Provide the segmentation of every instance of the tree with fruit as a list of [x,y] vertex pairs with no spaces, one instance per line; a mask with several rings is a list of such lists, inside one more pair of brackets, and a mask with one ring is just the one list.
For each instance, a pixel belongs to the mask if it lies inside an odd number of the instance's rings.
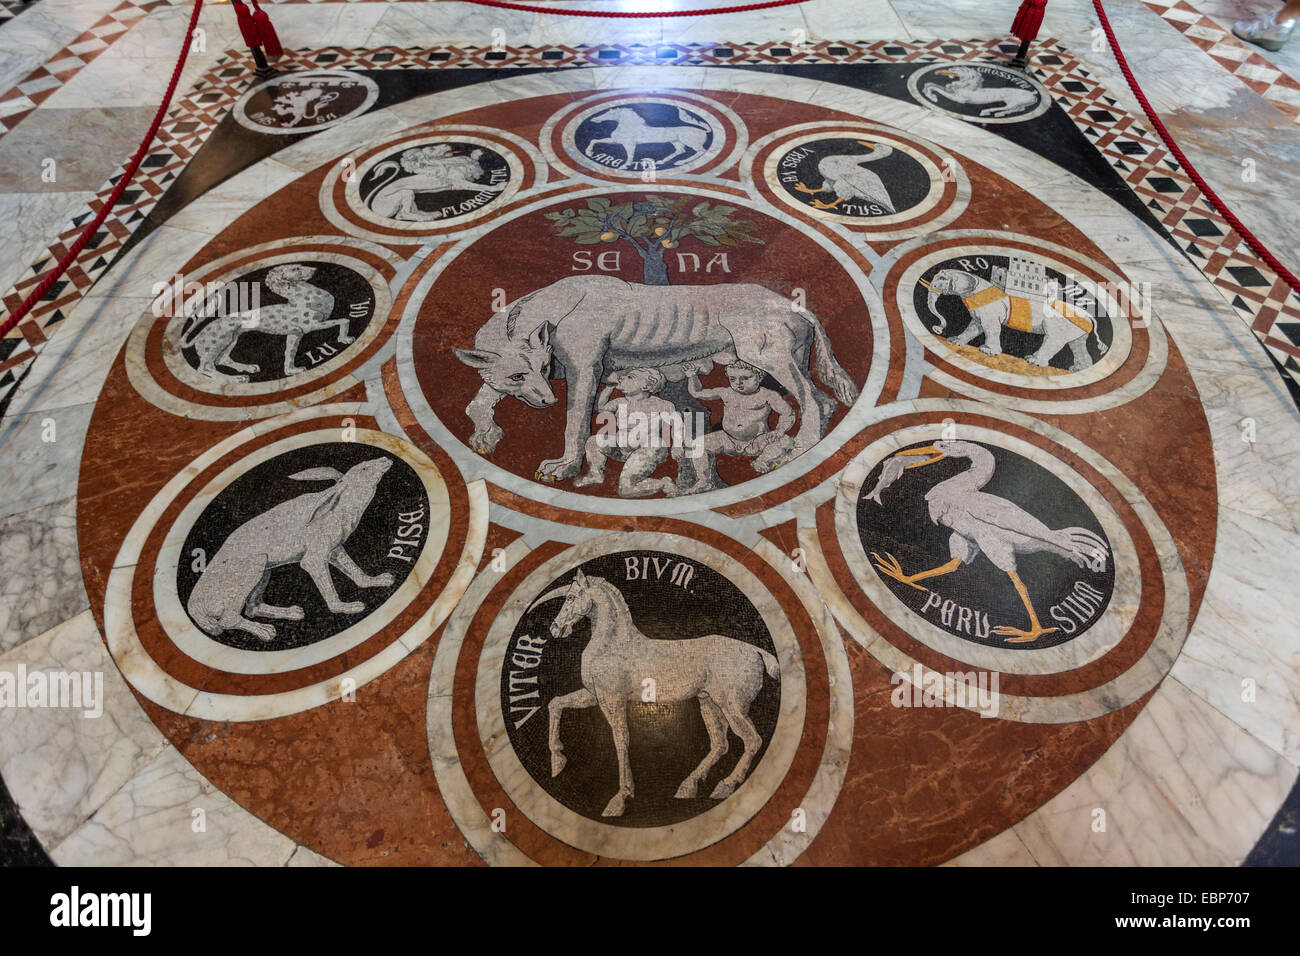
[[627,241],[636,249],[643,263],[643,282],[648,285],[670,285],[664,254],[692,238],[708,246],[740,246],[745,243],[763,244],[763,240],[753,235],[755,224],[747,221],[734,221],[732,217],[736,210],[734,206],[714,205],[683,194],[672,199],[648,194],[643,201],[614,204],[607,197],[594,197],[586,199],[586,208],[570,208],[545,214],[555,227],[555,235],[571,237],[577,244],[586,245]]

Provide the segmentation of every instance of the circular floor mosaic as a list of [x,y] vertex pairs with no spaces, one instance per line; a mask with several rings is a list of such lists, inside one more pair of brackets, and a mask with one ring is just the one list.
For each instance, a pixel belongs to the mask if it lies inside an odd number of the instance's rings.
[[[278,778],[315,781],[299,792],[240,776],[239,803],[299,842],[343,863],[426,863],[937,863],[954,857],[1052,800],[1122,737],[1174,663],[1207,584],[1217,511],[1209,428],[1183,361],[1156,318],[1137,322],[1126,290],[1137,279],[1087,232],[1015,182],[1026,167],[1047,181],[1060,171],[977,126],[1032,122],[1052,105],[1040,84],[997,65],[912,64],[910,102],[841,88],[822,106],[808,81],[758,74],[738,88],[584,88],[576,71],[499,80],[468,109],[456,91],[415,100],[352,135],[346,123],[278,155],[303,173],[184,260],[157,266],[188,281],[137,322],[88,425],[78,509],[86,587],[118,666],[159,727],[215,786],[232,793],[241,756],[256,751]],[[330,73],[252,91],[239,121],[298,130],[367,105],[365,83]],[[1132,441],[1128,424],[1151,421],[1168,433]],[[944,837],[920,839],[942,802]],[[1105,220],[1147,242],[1124,212]]]

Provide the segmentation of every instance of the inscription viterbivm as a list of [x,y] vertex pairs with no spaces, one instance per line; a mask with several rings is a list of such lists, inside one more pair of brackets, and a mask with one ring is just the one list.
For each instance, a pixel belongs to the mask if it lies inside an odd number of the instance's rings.
[[501,675],[501,708],[514,752],[538,785],[567,808],[589,818],[631,827],[669,825],[704,812],[735,791],[763,757],[780,711],[780,671],[772,638],[757,608],[733,582],[705,564],[663,551],[623,551],[594,558],[552,580],[534,599],[517,623],[508,645]]
[[205,508],[186,537],[176,578],[178,597],[194,625],[216,642],[247,650],[286,650],[314,644],[362,621],[403,584],[425,546],[431,521],[429,498],[417,472],[402,459],[381,448],[359,442],[329,442],[293,449],[255,466],[231,482]]
[[1093,627],[1109,606],[1116,578],[1109,542],[1093,511],[1067,484],[1042,465],[996,445],[972,441],[944,440],[913,444],[883,459],[868,473],[856,506],[861,544],[881,581],[917,616],[951,634],[984,646],[1046,648],[1070,641]]

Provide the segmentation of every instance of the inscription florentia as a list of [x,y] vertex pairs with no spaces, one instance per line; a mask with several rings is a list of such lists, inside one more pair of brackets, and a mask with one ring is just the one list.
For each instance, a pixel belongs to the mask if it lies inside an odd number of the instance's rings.
[[505,158],[496,150],[476,143],[445,141],[409,147],[387,156],[364,174],[358,186],[361,198],[367,209],[376,216],[400,222],[439,222],[459,219],[478,211],[502,195],[510,180],[511,170]]
[[663,551],[624,551],[595,558],[553,580],[522,615],[510,639],[501,676],[501,708],[514,752],[537,784],[566,807],[589,818],[624,826],[662,826],[703,813],[733,793],[763,756],[780,712],[780,670],[771,636],[755,606],[733,582],[706,565]]

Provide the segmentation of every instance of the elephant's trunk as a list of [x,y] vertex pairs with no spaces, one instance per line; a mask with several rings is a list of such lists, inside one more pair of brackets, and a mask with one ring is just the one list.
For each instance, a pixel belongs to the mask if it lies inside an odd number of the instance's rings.
[[937,304],[941,291],[922,278],[919,282],[928,290],[927,311],[936,320],[937,324],[931,331],[937,335],[944,336],[946,329],[946,321],[937,310]]

